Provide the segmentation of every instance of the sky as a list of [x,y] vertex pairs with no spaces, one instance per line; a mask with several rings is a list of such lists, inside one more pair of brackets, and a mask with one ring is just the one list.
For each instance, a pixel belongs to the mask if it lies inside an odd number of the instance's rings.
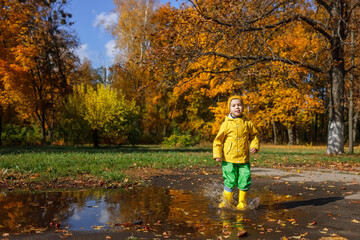
[[[101,66],[110,66],[113,62],[116,51],[114,48],[115,44],[114,39],[106,29],[106,25],[116,20],[116,14],[112,13],[114,9],[113,0],[73,0],[68,1],[67,12],[71,13],[72,17],[71,21],[75,24],[71,27],[76,33],[79,39],[80,44],[78,48],[74,51],[79,57],[82,62],[86,58],[90,60],[94,68],[97,68]],[[179,1],[175,0],[160,0],[161,5],[170,2],[170,6],[179,7]]]

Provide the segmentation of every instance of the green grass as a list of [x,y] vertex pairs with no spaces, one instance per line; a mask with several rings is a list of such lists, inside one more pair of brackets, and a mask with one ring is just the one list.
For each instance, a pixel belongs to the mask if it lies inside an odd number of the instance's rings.
[[211,158],[210,149],[199,148],[177,149],[163,149],[159,147],[144,147],[104,147],[99,149],[95,149],[91,147],[42,147],[10,148],[2,148],[0,152],[0,176],[3,178],[30,178],[35,175],[37,180],[44,180],[51,181],[58,178],[74,178],[85,175],[109,181],[120,181],[126,177],[123,173],[124,170],[134,167],[171,168],[180,168],[194,166],[206,166],[215,165]]
[[[200,167],[219,165],[212,158],[211,148],[199,148],[167,149],[156,146],[142,146],[132,147],[128,146],[116,147],[104,147],[97,149],[85,146],[78,147],[72,146],[49,146],[45,147],[2,147],[0,150],[0,180],[45,181],[53,181],[60,178],[76,179],[86,176],[108,182],[120,182],[127,178],[125,170],[136,167],[138,169],[149,167],[160,169],[169,168]],[[356,148],[354,155],[332,156],[325,155],[326,147],[284,146],[270,146],[266,145],[261,148],[261,153],[252,156],[252,165],[264,167],[307,166],[321,167],[344,166],[360,166],[360,149]]]
[[[354,154],[350,155],[346,154],[342,155],[337,155],[335,156],[326,154],[326,146],[315,146],[311,147],[303,146],[280,146],[266,145],[261,148],[261,153],[253,156],[252,164],[259,166],[266,167],[283,166],[281,167],[290,166],[294,166],[298,167],[301,166],[324,167],[332,167],[335,165],[351,165],[351,166],[360,164],[360,147],[355,148]],[[344,150],[347,152],[347,149]]]

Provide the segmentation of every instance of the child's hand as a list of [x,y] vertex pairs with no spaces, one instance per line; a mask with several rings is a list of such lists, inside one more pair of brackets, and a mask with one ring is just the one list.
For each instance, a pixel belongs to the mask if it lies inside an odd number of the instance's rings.
[[214,159],[218,162],[221,162],[221,158],[216,158]]
[[250,151],[252,154],[257,153],[259,151],[255,148],[251,148]]

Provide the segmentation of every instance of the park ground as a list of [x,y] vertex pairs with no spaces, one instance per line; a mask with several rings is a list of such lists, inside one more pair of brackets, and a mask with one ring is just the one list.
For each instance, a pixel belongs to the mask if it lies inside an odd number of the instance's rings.
[[[252,189],[271,192],[286,197],[280,201],[275,202],[269,206],[262,204],[253,211],[263,212],[260,210],[270,207],[281,213],[289,211],[295,214],[282,223],[270,218],[260,224],[248,224],[252,233],[238,238],[245,239],[319,239],[323,240],[330,239],[336,240],[353,239],[360,239],[360,169],[351,167],[351,171],[339,170],[328,168],[311,168],[305,166],[301,167],[275,168],[252,167]],[[145,187],[154,186],[198,192],[203,190],[210,182],[217,182],[221,183],[222,179],[220,166],[212,166],[210,167],[195,167],[173,170],[145,169],[142,173],[146,179]],[[155,236],[151,233],[139,232],[119,232],[84,231],[80,232],[72,232],[66,239],[159,239],[192,239],[194,238],[178,237],[169,235]],[[45,232],[47,233],[4,237],[1,239],[63,239],[57,232]],[[235,239],[224,234],[202,239]],[[290,227],[283,228],[279,231],[275,231],[277,224],[285,224]]]

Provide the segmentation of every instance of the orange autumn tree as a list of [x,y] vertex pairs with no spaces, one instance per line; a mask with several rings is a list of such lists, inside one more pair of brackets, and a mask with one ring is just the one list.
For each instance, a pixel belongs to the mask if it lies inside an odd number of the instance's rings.
[[[260,67],[248,69],[244,67],[237,68],[238,59],[226,59],[221,56],[201,55],[200,49],[210,49],[209,46],[216,46],[215,50],[228,54],[234,51],[246,51],[250,48],[253,41],[262,37],[252,33],[241,39],[236,39],[232,46],[228,43],[235,40],[231,37],[220,33],[214,36],[209,36],[202,31],[202,27],[213,28],[213,32],[219,31],[207,21],[201,18],[194,9],[188,8],[179,10],[164,6],[158,13],[164,23],[167,16],[169,21],[159,27],[153,41],[154,52],[158,60],[156,67],[160,72],[159,76],[163,78],[163,85],[168,86],[168,105],[170,109],[170,117],[183,130],[188,130],[199,132],[207,139],[211,139],[211,131],[214,135],[227,113],[224,103],[228,96],[234,93],[241,94],[247,98],[257,92],[262,80],[258,76],[269,74],[269,65],[264,64]],[[297,51],[296,47],[299,43],[299,39],[304,36],[298,36],[295,40],[289,41],[293,49],[288,48],[287,55]],[[289,116],[290,121],[279,117],[281,124],[291,126],[287,122],[296,123],[290,119],[294,116]],[[208,107],[212,109],[216,119],[215,123],[211,125],[213,117]],[[283,39],[283,35],[277,34],[272,41]],[[285,91],[297,90],[296,87],[290,87]],[[272,106],[266,106],[270,112]],[[283,100],[280,104],[288,105]],[[304,44],[297,48],[304,48]],[[216,105],[219,101],[223,103]],[[283,41],[287,43],[288,39]],[[166,41],[170,40],[170,44]]]
[[345,85],[345,90],[348,94],[347,95],[347,99],[348,115],[347,113],[348,121],[348,153],[353,155],[357,131],[357,127],[360,116],[360,85],[359,70],[358,66],[360,61],[359,57],[360,55],[360,45],[355,43],[360,43],[360,35],[358,26],[360,25],[360,11],[355,11],[355,17],[351,19],[350,24],[350,43],[346,47],[348,51],[344,51],[348,54],[347,57],[351,59],[348,63],[347,67],[349,70],[349,74],[346,80]]
[[[151,56],[154,64],[153,68],[157,79],[159,88],[157,100],[163,107],[167,114],[163,117],[168,119],[171,123],[171,127],[179,128],[182,131],[189,131],[195,134],[201,134],[204,139],[211,139],[211,121],[214,119],[208,107],[214,104],[213,96],[220,92],[226,92],[226,89],[230,89],[234,84],[225,84],[221,87],[214,88],[217,82],[221,82],[223,77],[213,75],[211,80],[209,78],[211,74],[203,72],[204,64],[208,66],[213,65],[214,61],[213,57],[204,58],[192,64],[188,61],[192,59],[177,53],[178,51],[185,52],[189,49],[189,55],[194,53],[192,47],[198,45],[207,45],[207,36],[199,32],[193,35],[187,35],[185,34],[197,30],[189,29],[187,22],[190,19],[197,22],[198,17],[193,9],[175,9],[167,5],[159,9],[155,19],[159,23],[156,28],[156,32],[153,36],[151,44],[152,48]],[[189,69],[184,74],[183,69],[184,64],[189,65]]]
[[153,73],[149,71],[147,64],[148,58],[148,51],[150,47],[150,43],[149,38],[153,31],[154,27],[152,19],[158,3],[156,0],[125,0],[127,1],[114,0],[115,9],[114,12],[118,17],[115,23],[110,26],[109,29],[115,38],[116,47],[120,50],[116,58],[116,63],[111,67],[112,75],[112,81],[111,86],[116,89],[121,90],[126,96],[127,100],[135,100],[137,105],[141,108],[142,113],[136,121],[137,128],[145,133],[145,135],[158,133],[160,121],[157,123],[158,127],[150,127],[147,119],[154,115],[147,116],[147,107],[152,107],[150,94],[153,88]]
[[120,51],[116,57],[116,63],[112,68],[114,76],[112,86],[123,90],[121,91],[126,92],[128,98],[135,98],[139,105],[144,103],[143,97],[144,89],[147,85],[147,79],[149,78],[149,74],[145,66],[147,52],[149,48],[149,42],[148,38],[152,31],[153,27],[151,20],[155,6],[156,1],[152,0],[125,0],[127,1],[114,0],[115,9],[114,12],[118,17],[116,22],[109,27],[109,29],[115,38],[116,46]]
[[288,136],[288,144],[292,145],[300,140],[296,137],[302,128],[308,131],[312,121],[316,113],[324,112],[323,102],[318,98],[316,96],[316,92],[313,92],[309,85],[303,84],[302,88],[288,86],[286,81],[281,81],[281,77],[279,76],[280,81],[269,79],[259,86],[258,92],[253,92],[245,95],[244,100],[245,105],[250,106],[249,117],[258,127],[263,132],[269,131],[271,129],[274,142],[277,143],[277,129],[276,124],[280,124],[287,130]]
[[[19,1],[8,1],[0,0],[0,17],[1,21],[0,28],[0,70],[1,84],[0,88],[1,94],[1,110],[18,101],[18,95],[16,90],[19,86],[13,80],[17,78],[24,78],[26,74],[22,67],[15,64],[14,63],[16,56],[14,53],[21,42],[19,35],[27,35],[28,28],[27,23],[31,21],[31,13],[34,12],[32,8],[24,8]],[[28,49],[30,55],[32,50]],[[23,51],[28,50],[23,47]]]
[[[178,76],[179,86],[196,83],[196,78],[202,73],[209,73],[209,80],[220,74],[221,85],[229,79],[241,80],[240,89],[233,88],[231,92],[240,93],[256,91],[257,82],[262,74],[269,75],[268,71],[276,62],[298,67],[297,72],[301,73],[305,69],[315,78],[310,78],[310,84],[315,90],[328,91],[327,100],[330,104],[329,109],[328,147],[327,153],[340,154],[344,152],[344,122],[343,115],[344,85],[345,75],[352,69],[344,67],[349,60],[346,56],[345,52],[348,45],[348,35],[351,29],[349,21],[355,17],[360,5],[355,1],[348,0],[326,1],[281,1],[277,0],[257,1],[251,1],[189,0],[190,5],[178,12],[183,20],[181,35],[166,48],[172,50],[172,54],[168,54],[171,60],[179,62],[178,72],[174,71]],[[294,43],[292,47],[278,41],[286,32],[286,39]],[[227,95],[216,95],[217,101],[225,101]],[[197,67],[196,64],[206,61],[211,64]],[[306,82],[307,76],[301,74],[303,82]],[[296,29],[297,24],[306,31]],[[206,36],[205,41],[201,41],[201,35]],[[212,65],[210,56],[215,60]],[[300,46],[297,52],[296,44]]]
[[[235,40],[241,38],[249,32],[256,34],[260,37],[249,50],[248,54],[236,51],[229,54],[216,50],[205,50],[201,55],[211,55],[220,57],[230,60],[239,59],[238,67],[261,62],[281,62],[306,68],[316,73],[324,74],[327,81],[325,85],[329,85],[328,95],[329,107],[327,149],[327,154],[344,154],[344,88],[345,78],[352,68],[347,67],[350,60],[346,53],[349,42],[349,33],[354,25],[349,24],[355,18],[360,6],[358,1],[347,0],[323,1],[318,0],[308,1],[249,1],[243,2],[230,0],[225,2],[214,0],[205,1],[189,0],[193,7],[198,11],[199,15],[218,27],[219,31],[206,31],[211,35],[216,35],[220,31],[226,34],[233,32],[237,32]],[[315,34],[322,44],[317,52],[308,51],[303,53],[306,58],[289,57],[285,58],[279,55],[271,44],[272,36],[281,30],[287,30],[290,23],[295,23],[309,27],[310,35]],[[307,38],[306,44],[312,45],[312,38]],[[228,10],[227,14],[223,13]]]
[[155,27],[154,31],[150,34],[149,39],[151,47],[148,56],[147,65],[151,74],[146,90],[147,90],[147,105],[146,120],[144,123],[144,134],[155,136],[157,141],[161,141],[163,137],[169,136],[174,127],[177,128],[174,123],[173,119],[177,116],[178,106],[183,107],[178,103],[183,103],[183,101],[178,101],[173,95],[173,88],[177,81],[176,69],[178,66],[178,62],[172,57],[171,59],[173,45],[181,31],[180,25],[181,17],[178,13],[179,10],[172,7],[171,8],[169,3],[158,8],[152,19],[152,23]]
[[4,91],[11,95],[18,112],[25,118],[31,121],[36,121],[40,127],[42,136],[42,143],[46,143],[47,135],[52,142],[52,131],[55,126],[57,106],[59,108],[65,97],[69,92],[68,80],[67,77],[74,67],[75,58],[71,49],[76,46],[76,42],[74,38],[65,27],[69,22],[66,21],[72,16],[62,10],[67,1],[54,1],[32,0],[30,1],[2,1],[2,26],[3,28],[0,34],[2,41],[1,51],[6,53],[1,56],[0,73]]

